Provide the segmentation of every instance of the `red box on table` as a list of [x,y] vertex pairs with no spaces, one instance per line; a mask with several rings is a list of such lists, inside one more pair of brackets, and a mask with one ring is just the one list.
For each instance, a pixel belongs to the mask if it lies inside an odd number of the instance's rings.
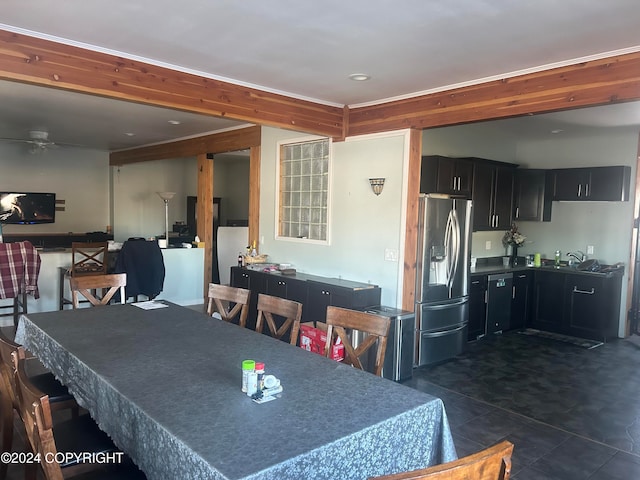
[[[308,351],[322,355],[324,355],[324,349],[327,337],[327,329],[326,324],[319,322],[305,322],[300,324],[300,333],[299,337],[300,347]],[[344,358],[344,346],[341,342],[337,344],[332,344],[331,347],[330,358],[337,361],[342,361]]]

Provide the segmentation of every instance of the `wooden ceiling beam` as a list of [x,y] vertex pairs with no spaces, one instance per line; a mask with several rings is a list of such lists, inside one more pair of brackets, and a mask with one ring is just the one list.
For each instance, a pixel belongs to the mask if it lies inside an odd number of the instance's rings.
[[182,140],[155,145],[119,151],[110,153],[110,166],[119,166],[127,164],[164,159],[191,157],[208,153],[215,154],[248,149],[252,147],[259,147],[261,142],[261,126],[256,126],[249,127]]
[[340,137],[343,133],[343,108],[289,97],[128,59],[12,32],[0,30],[0,79],[22,82],[87,94],[100,95],[108,98],[176,109],[191,112],[332,137]]
[[616,56],[470,86],[369,106],[350,109],[347,127],[347,136],[353,136],[402,129],[423,129],[442,126],[461,124],[490,119],[495,119],[631,101],[640,100],[640,52]]

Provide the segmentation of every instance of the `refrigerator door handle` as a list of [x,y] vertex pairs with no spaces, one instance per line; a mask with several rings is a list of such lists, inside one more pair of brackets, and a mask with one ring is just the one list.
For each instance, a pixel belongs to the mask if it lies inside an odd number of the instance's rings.
[[444,245],[446,254],[446,286],[450,296],[452,277],[452,270],[454,262],[453,254],[454,254],[454,222],[453,210],[450,210],[447,219],[445,230]]
[[450,223],[451,249],[449,259],[447,285],[449,292],[449,297],[452,297],[452,288],[455,277],[457,273],[459,261],[460,239],[461,234],[460,231],[460,226],[456,210],[451,210],[450,213],[451,225]]

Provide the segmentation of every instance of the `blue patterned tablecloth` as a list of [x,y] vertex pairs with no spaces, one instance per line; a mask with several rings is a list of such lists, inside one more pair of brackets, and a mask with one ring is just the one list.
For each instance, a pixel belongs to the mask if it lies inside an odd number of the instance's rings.
[[[154,310],[142,310],[130,304],[23,315],[15,339],[26,346],[60,379],[122,450],[153,480],[200,479],[357,479],[415,469],[457,458],[442,400],[256,333],[176,305]],[[241,362],[245,359],[264,361],[267,373],[280,378],[284,391],[279,399],[259,405],[241,392]]]

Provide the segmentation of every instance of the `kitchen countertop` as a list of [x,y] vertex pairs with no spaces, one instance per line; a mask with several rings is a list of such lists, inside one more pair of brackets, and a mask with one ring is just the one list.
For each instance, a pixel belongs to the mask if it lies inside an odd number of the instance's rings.
[[487,275],[499,273],[515,273],[515,272],[536,270],[551,271],[561,273],[567,273],[594,276],[601,276],[610,277],[616,275],[623,275],[624,271],[624,266],[602,265],[604,271],[596,272],[582,271],[578,270],[574,267],[563,265],[558,269],[551,264],[538,267],[527,267],[523,258],[520,264],[515,266],[503,267],[501,257],[498,257],[498,261],[494,261],[490,257],[487,262],[479,262],[483,259],[478,259],[477,267],[470,270],[471,275]]

